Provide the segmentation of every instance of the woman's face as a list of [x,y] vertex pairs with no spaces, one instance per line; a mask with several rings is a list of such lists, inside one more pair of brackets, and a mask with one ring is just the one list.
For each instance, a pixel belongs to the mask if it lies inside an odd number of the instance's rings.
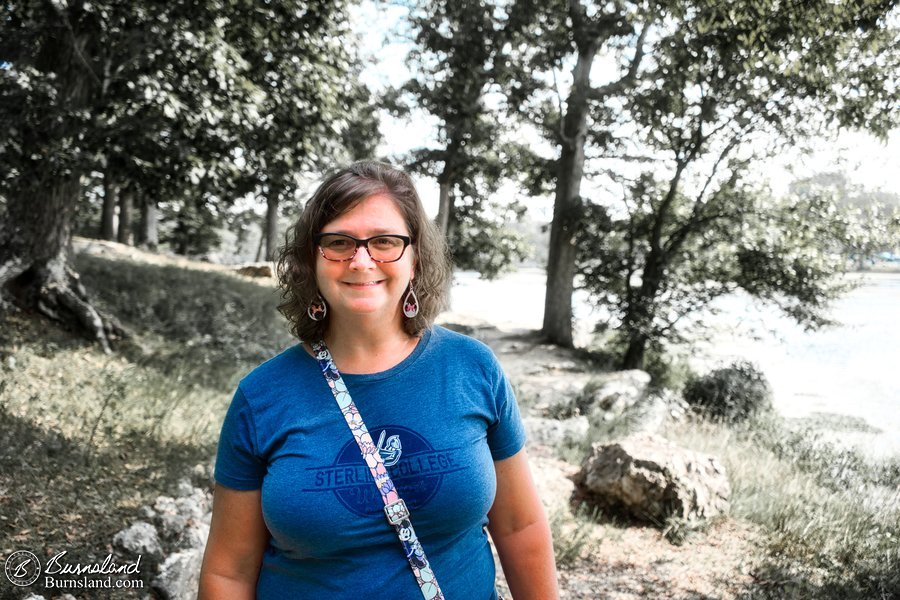
[[[315,268],[318,287],[327,304],[332,317],[368,315],[382,320],[385,325],[392,323],[402,326],[400,304],[414,273],[415,260],[412,247],[407,247],[399,261],[387,263],[380,263],[373,261],[364,247],[360,247],[351,261],[341,262],[326,260],[317,247]],[[383,234],[410,235],[405,219],[393,199],[385,194],[377,194],[364,199],[351,209],[325,225],[319,233],[342,233],[358,239],[364,239]]]

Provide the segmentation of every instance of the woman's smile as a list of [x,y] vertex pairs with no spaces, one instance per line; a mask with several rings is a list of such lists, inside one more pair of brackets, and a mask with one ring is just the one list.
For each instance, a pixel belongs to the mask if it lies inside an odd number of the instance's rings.
[[374,280],[376,281],[356,282],[342,282],[346,285],[350,287],[355,289],[357,288],[361,289],[370,288],[377,286],[385,280]]

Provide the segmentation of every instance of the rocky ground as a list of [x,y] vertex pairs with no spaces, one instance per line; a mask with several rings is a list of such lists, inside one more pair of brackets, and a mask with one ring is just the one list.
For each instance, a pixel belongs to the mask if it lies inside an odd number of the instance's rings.
[[[580,545],[578,556],[560,568],[561,598],[627,600],[641,598],[690,599],[725,599],[742,597],[753,584],[753,559],[759,554],[760,534],[751,525],[728,518],[718,519],[706,530],[693,535],[680,546],[667,541],[659,528],[627,522],[576,518],[571,501],[574,485],[571,478],[579,469],[579,465],[561,460],[558,449],[549,440],[543,444],[537,435],[531,435],[528,448],[534,477],[551,519],[562,534],[554,543],[568,547]],[[519,400],[526,420],[545,416],[550,399],[541,390],[556,389],[565,394],[566,381],[573,387],[579,387],[596,374],[596,367],[580,354],[540,344],[526,331],[505,332],[460,315],[443,314],[439,322],[480,339],[493,348],[519,395],[531,396]],[[508,594],[501,580],[500,590]]]

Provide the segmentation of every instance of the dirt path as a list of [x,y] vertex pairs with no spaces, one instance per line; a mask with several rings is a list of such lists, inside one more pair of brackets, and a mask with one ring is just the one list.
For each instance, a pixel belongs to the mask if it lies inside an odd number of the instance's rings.
[[[681,547],[670,543],[658,528],[611,522],[594,522],[585,517],[576,518],[569,503],[574,486],[570,478],[580,467],[558,459],[554,448],[528,443],[533,474],[548,513],[561,533],[554,542],[558,548],[581,549],[577,557],[560,569],[561,598],[566,599],[596,599],[627,600],[649,598],[688,600],[739,598],[752,584],[752,557],[757,556],[761,538],[753,526],[731,519],[718,522],[705,531],[693,534]],[[530,331],[503,332],[488,324],[446,312],[438,321],[486,342],[495,351],[513,385],[527,384],[529,380],[590,372],[591,366],[576,353],[539,343]],[[508,597],[505,582],[501,581],[500,590]]]

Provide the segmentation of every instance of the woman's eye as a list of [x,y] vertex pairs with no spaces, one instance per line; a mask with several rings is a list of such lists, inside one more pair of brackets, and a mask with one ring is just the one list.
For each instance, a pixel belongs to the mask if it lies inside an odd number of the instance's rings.
[[377,247],[385,249],[394,247],[399,246],[401,242],[398,238],[383,237],[381,238],[377,238],[369,242],[373,244]]
[[326,248],[337,250],[344,249],[350,246],[350,241],[345,239],[334,239],[326,241]]

